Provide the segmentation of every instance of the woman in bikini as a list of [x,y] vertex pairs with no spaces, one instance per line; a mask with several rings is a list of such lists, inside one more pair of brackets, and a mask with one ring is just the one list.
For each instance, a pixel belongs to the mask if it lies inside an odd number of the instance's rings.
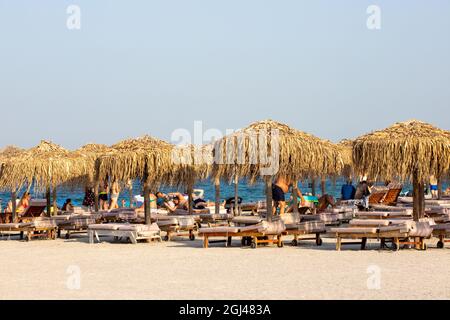
[[116,179],[112,184],[111,191],[111,202],[109,208],[109,210],[111,210],[119,208],[118,201],[120,193],[120,186]]

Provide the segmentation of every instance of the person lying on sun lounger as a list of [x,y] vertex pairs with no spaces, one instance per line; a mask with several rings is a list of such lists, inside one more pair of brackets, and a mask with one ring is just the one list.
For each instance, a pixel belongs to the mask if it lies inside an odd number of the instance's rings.
[[336,203],[333,197],[330,195],[324,194],[326,195],[321,196],[318,200],[317,210],[319,213],[325,211],[329,206],[334,207]]
[[[157,203],[156,205],[157,198],[154,194],[150,194],[150,209],[157,209]],[[145,210],[145,203],[141,203],[143,204],[139,207],[135,209],[135,212],[144,212]]]

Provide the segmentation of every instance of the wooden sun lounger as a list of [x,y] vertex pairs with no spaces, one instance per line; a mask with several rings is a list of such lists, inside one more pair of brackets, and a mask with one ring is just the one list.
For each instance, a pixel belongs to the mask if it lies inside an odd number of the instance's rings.
[[447,224],[438,224],[434,226],[433,227],[433,236],[437,237],[439,240],[437,244],[437,248],[444,248],[445,244],[446,243],[450,243],[450,223],[445,223]]
[[8,223],[6,224],[0,224],[0,232],[1,236],[5,235],[9,237],[13,235],[11,232],[19,232],[20,238],[21,239],[25,238],[28,241],[32,240],[33,238],[56,239],[56,229],[57,229],[56,225],[48,224],[44,223],[40,224],[30,223]]
[[[367,239],[375,239],[380,240],[380,248],[386,248],[386,243],[391,242],[395,250],[399,250],[400,245],[415,245],[416,249],[425,250],[427,249],[424,239],[429,237],[431,233],[430,227],[428,223],[416,224],[415,226],[420,229],[420,226],[428,226],[425,231],[412,230],[406,223],[396,224],[394,225],[383,223],[383,225],[377,226],[375,221],[372,221],[364,226],[364,220],[362,220],[353,222],[353,226],[341,228],[334,228],[330,229],[330,233],[334,234],[337,240],[336,245],[336,250],[340,252],[342,245],[353,244],[360,244],[363,251],[366,247]],[[342,242],[343,239],[358,239],[358,242]],[[410,238],[413,239],[411,242]]]
[[140,225],[130,224],[95,224],[89,226],[88,231],[89,239],[89,243],[93,244],[95,242],[95,238],[100,243],[100,236],[111,236],[117,239],[124,238],[128,239],[130,243],[136,244],[138,240],[146,240],[150,242],[152,240],[157,240],[161,241],[160,231],[159,227],[155,223],[151,226]]
[[317,246],[321,246],[322,244],[321,234],[326,233],[325,223],[317,221],[318,222],[308,222],[303,222],[295,224],[286,224],[286,231],[283,232],[282,235],[290,235],[295,236],[291,243],[291,246],[298,246],[300,241],[309,240],[315,240]]
[[100,223],[102,220],[101,216],[99,217],[92,214],[92,217],[88,216],[69,216],[67,220],[63,220],[59,222],[57,222],[58,226],[58,237],[61,238],[62,231],[65,231],[65,239],[70,239],[71,234],[82,233],[86,233],[89,225]]
[[234,237],[241,237],[241,246],[249,246],[255,249],[261,244],[276,244],[279,248],[283,247],[282,234],[285,230],[284,224],[281,221],[273,223],[278,223],[283,229],[278,232],[278,234],[268,231],[262,231],[261,225],[253,225],[245,227],[225,227],[203,228],[199,229],[199,235],[204,237],[203,246],[204,248],[208,248],[210,243],[214,243],[208,239],[211,237],[226,237],[226,247],[231,246],[233,236]]
[[156,222],[158,226],[162,231],[166,232],[166,234],[163,238],[164,241],[171,241],[174,236],[180,237],[181,236],[188,236],[191,241],[195,241],[195,236],[194,232],[197,230],[197,226],[195,220],[189,217],[173,217],[169,219],[161,220]]

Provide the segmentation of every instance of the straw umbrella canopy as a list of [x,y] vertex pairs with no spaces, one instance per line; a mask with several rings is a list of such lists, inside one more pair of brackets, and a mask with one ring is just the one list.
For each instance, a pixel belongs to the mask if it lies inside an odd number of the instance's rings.
[[39,145],[23,152],[13,159],[4,163],[1,177],[0,178],[0,187],[4,189],[19,189],[25,184],[29,185],[33,184],[35,189],[40,190],[44,190],[51,184],[58,185],[68,181],[83,172],[80,168],[76,168],[75,155],[69,151],[51,142],[42,140]]
[[397,179],[404,181],[412,180],[414,191],[414,219],[417,220],[424,216],[424,185],[432,175],[439,177],[450,169],[450,132],[416,120],[412,120],[407,122],[397,123],[386,129],[370,133],[355,140],[353,150],[353,163],[360,174],[365,174],[376,179],[392,180]]
[[33,183],[35,190],[46,190],[47,202],[47,210],[50,214],[50,190],[53,185],[53,196],[54,206],[56,209],[56,186],[65,183],[82,174],[82,169],[76,166],[76,156],[69,151],[49,141],[42,141],[39,145],[23,152],[12,161],[8,161],[3,165],[2,174],[0,178],[0,187],[4,189],[15,190],[19,189],[26,184],[30,187]]
[[[11,161],[14,161],[18,156],[19,158],[24,151],[24,150],[18,147],[14,146],[6,146],[6,147],[0,150],[0,178],[1,178],[4,165],[5,164]],[[17,195],[16,193],[16,189],[12,190],[11,190],[12,212],[12,221],[16,220],[15,219],[16,209],[16,199]]]
[[144,195],[146,223],[150,223],[150,201],[149,196],[151,187],[154,188],[168,179],[174,170],[174,165],[172,161],[172,152],[173,146],[167,142],[148,136],[144,136],[140,138],[128,139],[120,142],[112,146],[113,151],[100,157],[97,161],[96,168],[98,182],[108,178],[114,181],[128,182],[129,180],[140,179],[144,184]]
[[77,164],[81,171],[85,171],[83,175],[77,178],[80,184],[88,185],[92,185],[95,181],[95,176],[96,164],[97,160],[104,155],[107,155],[114,151],[112,148],[103,144],[89,143],[74,151],[74,152],[77,157]]
[[330,142],[324,141],[312,135],[292,128],[284,124],[270,120],[266,120],[252,124],[248,127],[223,138],[215,143],[214,156],[214,176],[231,180],[237,178],[247,178],[251,184],[261,177],[266,176],[266,193],[268,212],[268,218],[271,219],[272,208],[272,177],[285,177],[292,181],[297,181],[307,177],[314,176],[337,174],[342,170],[342,160],[339,152]]
[[175,168],[168,178],[169,185],[180,186],[186,186],[189,198],[189,213],[192,213],[192,198],[193,188],[195,181],[207,179],[210,175],[212,170],[213,154],[213,144],[201,145],[188,144],[190,145],[185,145],[175,146],[172,150],[172,162]]
[[354,168],[353,161],[353,141],[348,139],[344,139],[339,142],[336,146],[340,152],[343,163],[343,168],[341,172],[341,176],[343,176],[347,178],[351,178],[353,175],[353,166]]

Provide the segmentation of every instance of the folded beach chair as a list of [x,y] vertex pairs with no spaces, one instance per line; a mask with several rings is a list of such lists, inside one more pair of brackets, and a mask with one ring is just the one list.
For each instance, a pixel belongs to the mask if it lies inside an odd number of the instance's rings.
[[224,237],[227,239],[226,246],[231,246],[232,237],[241,237],[241,245],[250,245],[251,248],[256,248],[261,244],[277,244],[278,247],[283,247],[283,243],[281,237],[286,228],[282,220],[278,220],[270,222],[264,221],[259,223],[242,227],[232,226],[219,227],[199,228],[199,235],[203,236],[204,240],[203,244],[204,248],[208,248],[210,243],[209,238],[212,237]]
[[157,240],[161,241],[160,231],[161,231],[156,223],[151,224],[153,225],[135,224],[129,224],[110,223],[106,224],[93,224],[88,226],[89,243],[93,244],[95,239],[100,243],[100,236],[110,236],[116,239],[126,238],[131,243],[136,244],[138,240],[145,240],[149,241],[153,240]]

